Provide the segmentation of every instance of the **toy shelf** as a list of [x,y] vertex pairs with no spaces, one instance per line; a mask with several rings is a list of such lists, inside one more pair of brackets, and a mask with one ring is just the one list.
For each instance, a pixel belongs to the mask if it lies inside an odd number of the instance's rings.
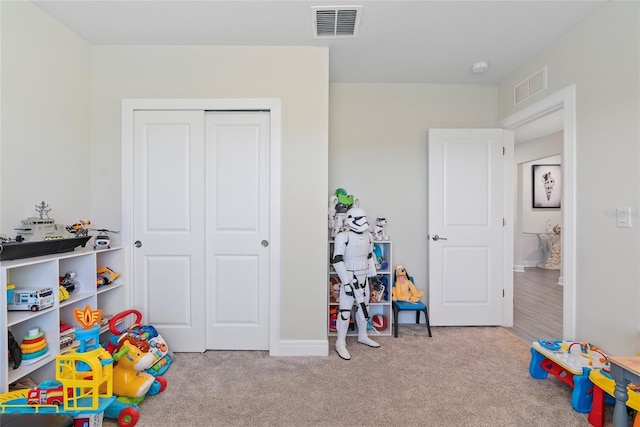
[[[377,315],[382,317],[375,317],[378,320],[383,317],[385,324],[383,326],[371,324],[368,334],[373,337],[376,335],[391,335],[393,318],[391,304],[392,266],[392,241],[374,241],[374,254],[376,257],[376,268],[379,280],[386,286],[380,302],[370,301],[369,305],[370,317]],[[338,275],[333,269],[331,262],[333,255],[333,247],[334,243],[331,239],[328,244],[328,257],[329,261],[327,277],[328,277],[328,335],[336,335],[335,326],[335,322],[331,319],[337,312],[339,305],[332,296],[332,288],[335,283],[339,283]],[[354,321],[349,330],[348,335],[357,335],[357,327]],[[355,313],[352,309],[352,321]]]
[[[98,250],[87,247],[64,253],[0,262],[0,324],[7,325],[0,328],[0,393],[8,392],[11,384],[27,376],[31,377],[36,383],[54,378],[54,362],[60,351],[60,320],[79,328],[74,318],[74,309],[83,309],[87,304],[93,309],[103,309],[103,314],[113,314],[127,309],[128,289],[121,276],[116,282],[96,288],[96,268],[102,266],[107,266],[120,273],[124,272],[124,251],[122,247]],[[11,331],[18,345],[28,333],[36,328],[43,332],[47,343],[48,351],[42,358],[22,362],[18,369],[13,369],[13,362],[8,360],[8,329]],[[52,307],[36,311],[7,311],[8,294],[5,290],[8,283],[15,284],[15,290],[53,288],[54,303]],[[74,272],[79,285],[65,301],[60,301],[59,288],[59,278],[69,272]]]

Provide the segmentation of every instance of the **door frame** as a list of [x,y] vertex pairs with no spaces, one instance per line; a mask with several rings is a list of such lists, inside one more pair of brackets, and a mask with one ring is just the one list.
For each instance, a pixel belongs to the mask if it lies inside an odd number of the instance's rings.
[[[576,124],[576,89],[574,83],[523,109],[516,112],[499,121],[498,126],[508,130],[512,130],[552,112],[563,109],[564,130],[563,135],[562,175],[563,185],[563,223],[562,236],[563,240],[562,253],[563,299],[563,339],[574,339],[576,331],[575,311],[576,301],[576,235],[575,231],[576,223]],[[509,301],[510,307],[510,325],[513,326],[513,285]],[[515,167],[511,167],[511,176],[507,178],[512,184],[515,180]],[[511,204],[513,211],[510,215],[515,219],[515,204]]]
[[270,111],[270,117],[270,225],[269,294],[269,349],[270,355],[280,354],[280,292],[281,238],[281,116],[281,100],[273,98],[230,99],[122,99],[121,106],[122,206],[122,239],[125,256],[125,277],[132,277],[133,271],[134,239],[132,226],[133,222],[133,116],[135,110],[192,110],[215,111]]

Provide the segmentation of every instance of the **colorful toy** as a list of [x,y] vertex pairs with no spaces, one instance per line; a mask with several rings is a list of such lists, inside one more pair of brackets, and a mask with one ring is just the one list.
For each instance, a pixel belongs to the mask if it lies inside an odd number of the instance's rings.
[[329,325],[329,329],[334,332],[337,330],[336,327],[337,318],[338,312],[338,307],[334,306],[330,308]]
[[59,286],[58,291],[59,289],[59,302],[62,302],[69,299],[70,297],[69,293],[63,286]]
[[[30,390],[29,391],[27,397],[27,404],[32,405],[54,405],[58,406],[63,405],[64,399],[64,387],[61,381],[46,381],[41,383],[36,387]],[[67,387],[67,398],[73,398],[73,389]]]
[[113,357],[117,364],[114,370],[114,393],[119,396],[135,398],[143,396],[147,394],[155,380],[153,376],[143,371],[151,367],[154,359],[152,354],[141,350],[135,345],[131,343],[126,336],[114,354],[113,352]]
[[105,267],[98,267],[96,271],[97,271],[97,276],[100,281],[104,284],[109,284],[113,283],[116,279],[120,277],[120,274],[108,267],[104,266]]
[[65,288],[66,291],[70,294],[76,292],[80,289],[80,282],[76,278],[76,273],[72,271],[67,273],[63,276],[59,276],[59,285]]
[[335,303],[339,303],[340,289],[340,281],[338,277],[337,276],[335,277],[331,277],[330,280],[330,302]]
[[54,304],[53,288],[31,289],[19,289],[15,288],[13,292],[13,300],[7,302],[7,309],[11,311],[37,311],[52,307]]
[[372,317],[372,324],[373,328],[379,331],[383,331],[386,330],[387,326],[387,317],[381,314],[377,314]]
[[587,358],[588,362],[588,366],[594,366],[594,360],[593,356],[594,352],[600,355],[596,363],[600,364],[604,364],[608,363],[608,358],[605,354],[600,351],[598,347],[594,345],[587,342],[573,342],[570,344],[565,344],[566,348],[569,353],[571,352],[573,346],[578,345],[583,356]]
[[[593,400],[592,384],[588,377],[592,368],[609,368],[608,356],[601,352],[594,346],[588,343],[578,342],[566,342],[558,340],[540,340],[533,343],[530,350],[531,356],[529,371],[532,377],[538,379],[545,379],[550,373],[559,380],[573,388],[571,399],[572,407],[578,412],[585,413],[590,412]],[[594,353],[598,353],[601,357],[594,357]]]
[[377,303],[381,302],[384,299],[386,286],[383,282],[387,279],[383,276],[378,276],[379,280],[371,284],[370,302]]
[[[149,330],[153,327],[142,326],[137,323],[124,332],[117,330],[116,323],[121,319],[131,314],[136,314],[137,322],[141,321],[141,314],[135,310],[130,310],[114,315],[109,322],[111,332],[118,335],[111,339],[107,347],[113,356],[117,363],[114,369],[114,393],[119,397],[105,411],[105,416],[109,418],[117,418],[121,427],[134,426],[139,417],[139,409],[138,404],[147,396],[153,396],[165,390],[167,382],[160,374],[168,369],[171,358],[168,354],[165,341],[156,332]],[[162,350],[166,351],[164,357],[159,355]]]
[[81,220],[65,227],[68,232],[74,234],[78,237],[87,236],[88,234],[88,230],[87,226],[91,224],[90,220]]
[[376,270],[380,270],[385,271],[387,270],[389,266],[387,261],[385,259],[383,250],[381,245],[375,244],[374,243],[373,253],[375,257]]
[[23,364],[32,364],[46,356],[49,350],[44,334],[38,328],[30,329],[20,345],[20,349],[22,354],[22,360]]
[[16,287],[15,286],[14,284],[10,283],[9,282],[6,286],[7,296],[7,302],[10,303],[13,299],[14,292]]
[[[152,325],[141,325],[142,315],[138,310],[127,310],[113,316],[109,323],[109,330],[115,335],[111,339],[107,347],[110,352],[114,353],[120,342],[126,338],[133,344],[138,346],[142,351],[148,352],[153,355],[154,360],[147,372],[155,376],[162,375],[167,371],[171,364],[173,357],[170,353],[166,342]],[[125,317],[132,314],[136,316],[136,321],[127,330],[122,331],[117,328],[117,323]]]
[[[112,380],[113,358],[97,343],[101,329],[95,323],[100,316],[100,311],[92,311],[88,305],[84,311],[76,309],[74,313],[85,328],[78,336],[80,341],[80,348],[57,354],[55,364],[56,381],[44,381],[34,388],[0,395],[0,413],[60,413],[72,416],[76,426],[98,427],[102,425],[102,417],[105,410],[115,399],[112,395]],[[39,332],[31,335],[38,336]]]
[[[603,369],[592,369],[589,373],[589,378],[593,385],[593,402],[588,417],[589,424],[594,427],[603,427],[605,424],[605,403],[610,404],[615,404],[615,380],[611,374]],[[630,382],[627,386],[627,398],[626,406],[636,411],[633,427],[637,427],[640,423],[640,418],[638,414],[640,410],[640,399],[639,386]]]
[[395,285],[392,290],[392,301],[418,302],[420,297],[424,295],[424,291],[418,290],[408,276],[409,276],[405,268],[402,264],[397,264],[395,270]]
[[63,349],[72,345],[75,337],[75,333],[76,329],[72,326],[60,320],[59,332],[60,331],[59,335],[60,343],[60,348]]
[[331,230],[331,237],[333,238],[340,232],[345,230],[345,221],[347,217],[347,212],[350,208],[359,206],[359,200],[352,195],[348,195],[346,190],[342,188],[338,188],[335,192],[329,199],[329,227]]

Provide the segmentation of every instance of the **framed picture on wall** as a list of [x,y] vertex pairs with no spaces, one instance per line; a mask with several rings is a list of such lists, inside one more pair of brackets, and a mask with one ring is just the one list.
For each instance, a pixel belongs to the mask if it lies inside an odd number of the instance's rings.
[[543,164],[539,165],[532,165],[532,208],[561,208],[562,189],[561,184],[561,165],[557,164]]

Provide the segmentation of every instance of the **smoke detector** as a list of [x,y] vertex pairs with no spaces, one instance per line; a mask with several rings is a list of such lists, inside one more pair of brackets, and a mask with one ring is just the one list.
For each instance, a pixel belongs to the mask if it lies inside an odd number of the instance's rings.
[[312,6],[312,27],[313,37],[316,39],[354,38],[358,36],[359,27],[362,10],[362,6],[343,6]]
[[472,68],[472,72],[476,74],[479,74],[483,73],[487,71],[489,67],[488,63],[486,61],[482,61],[474,64],[473,64]]

